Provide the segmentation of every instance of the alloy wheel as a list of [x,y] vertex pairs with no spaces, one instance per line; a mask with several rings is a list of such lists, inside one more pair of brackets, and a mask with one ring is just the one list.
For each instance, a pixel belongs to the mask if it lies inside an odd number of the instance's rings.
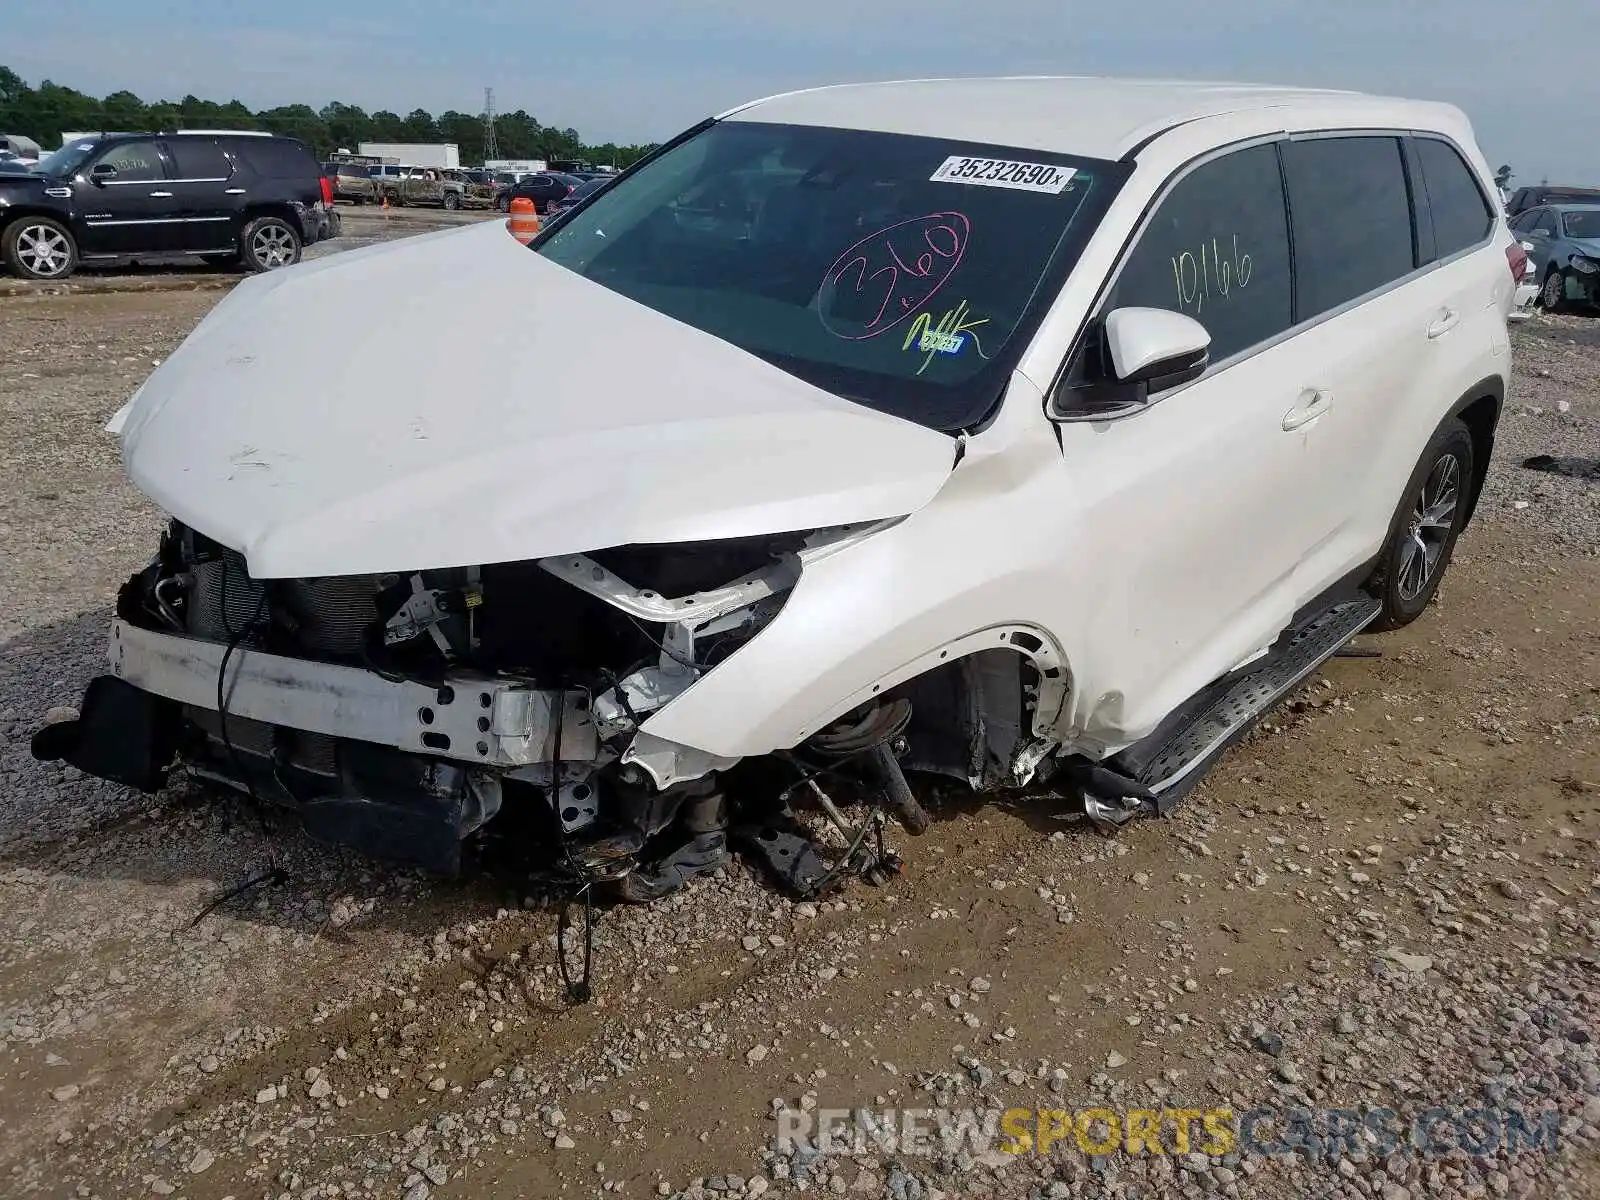
[[1552,271],[1546,276],[1541,295],[1541,302],[1546,311],[1554,311],[1558,309],[1565,299],[1563,277],[1558,271]]
[[294,256],[294,239],[290,230],[274,225],[270,225],[256,231],[251,241],[252,254],[261,265],[268,268],[277,268],[288,264]]
[[71,247],[66,237],[59,231],[47,225],[28,225],[21,230],[16,242],[16,256],[26,271],[38,277],[52,278],[64,273],[71,262]]
[[1444,550],[1454,530],[1460,493],[1460,466],[1455,454],[1444,454],[1436,463],[1421,487],[1404,536],[1396,582],[1399,598],[1408,603],[1422,594],[1434,577]]

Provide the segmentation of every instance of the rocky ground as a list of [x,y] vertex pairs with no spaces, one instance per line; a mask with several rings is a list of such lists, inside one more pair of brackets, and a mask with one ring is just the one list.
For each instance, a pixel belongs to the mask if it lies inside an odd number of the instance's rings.
[[[1361,639],[1381,657],[1338,659],[1224,762],[1172,820],[1138,825],[1107,841],[1066,817],[1047,788],[982,807],[946,798],[924,838],[895,837],[906,871],[878,890],[858,883],[825,904],[791,904],[742,866],[660,905],[599,915],[591,1003],[568,1004],[555,967],[556,911],[503,874],[440,882],[341,855],[200,791],[145,798],[30,760],[26,738],[51,706],[72,703],[100,662],[109,595],[149,552],[160,518],[125,484],[101,424],[216,298],[184,290],[0,300],[0,589],[0,1098],[0,1193],[17,1196],[364,1197],[623,1195],[1104,1196],[1600,1196],[1600,635],[1600,485],[1584,473],[1600,451],[1600,320],[1538,317],[1514,333],[1519,366],[1487,493],[1433,611],[1404,632]],[[857,1144],[815,1136],[820,1115],[859,1108],[895,1122],[924,1109],[946,1134]],[[1253,1141],[1226,1147],[1180,1114],[1260,1111]],[[211,900],[271,864],[283,880],[206,912]],[[1039,1109],[1052,1136],[1064,1109],[1082,1124],[1039,1153]],[[1557,473],[1518,466],[1537,453],[1557,459]],[[1129,1124],[1161,1133],[1128,1152]]]

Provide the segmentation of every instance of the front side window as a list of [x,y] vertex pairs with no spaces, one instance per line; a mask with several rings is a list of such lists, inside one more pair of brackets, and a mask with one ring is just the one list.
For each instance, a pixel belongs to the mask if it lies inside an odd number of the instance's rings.
[[1399,138],[1385,136],[1342,136],[1288,141],[1282,147],[1294,236],[1298,320],[1308,320],[1400,279],[1416,269],[1411,204]]
[[1165,308],[1194,317],[1211,333],[1210,358],[1215,363],[1283,333],[1291,324],[1291,282],[1288,228],[1281,177],[1275,147],[1262,145],[1235,151],[1202,164],[1183,177],[1161,201],[1122,269],[1102,311],[1131,306]]
[[1415,143],[1425,183],[1439,258],[1444,258],[1484,241],[1493,226],[1492,212],[1471,170],[1454,147],[1438,139],[1420,138]]
[[1556,235],[1556,219],[1553,211],[1546,209],[1538,209],[1537,217],[1532,226],[1532,232],[1545,236],[1552,237]]
[[635,301],[732,343],[809,382],[855,402],[941,430],[978,425],[994,406],[1047,301],[1053,298],[1129,168],[1055,153],[868,131],[725,120],[699,131],[601,192],[531,245],[540,254]]
[[112,148],[98,160],[95,166],[110,166],[117,172],[113,178],[118,182],[135,182],[159,180],[165,177],[155,143],[150,141],[138,141],[119,144]]

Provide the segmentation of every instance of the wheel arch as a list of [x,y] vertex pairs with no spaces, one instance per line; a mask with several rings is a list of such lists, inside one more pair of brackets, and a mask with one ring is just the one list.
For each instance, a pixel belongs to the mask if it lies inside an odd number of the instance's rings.
[[251,204],[245,208],[240,229],[241,239],[246,228],[257,219],[264,217],[275,217],[286,221],[294,230],[303,243],[306,239],[305,224],[301,214],[289,203],[282,201],[264,201]]
[[1465,392],[1452,407],[1446,419],[1460,419],[1468,429],[1473,445],[1473,477],[1461,527],[1465,529],[1472,518],[1488,472],[1497,426],[1503,410],[1506,386],[1504,376],[1494,375],[1482,379]]

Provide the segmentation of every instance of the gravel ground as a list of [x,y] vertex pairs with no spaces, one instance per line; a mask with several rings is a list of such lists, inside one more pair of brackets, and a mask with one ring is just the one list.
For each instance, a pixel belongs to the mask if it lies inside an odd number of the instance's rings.
[[[395,872],[309,842],[211,795],[180,788],[158,799],[28,757],[26,735],[99,667],[108,599],[144,563],[159,518],[122,480],[102,423],[217,294],[163,291],[0,300],[0,1189],[6,1196],[1600,1196],[1600,484],[1583,474],[1600,452],[1600,320],[1538,317],[1514,331],[1517,373],[1480,518],[1463,542],[1438,605],[1401,633],[1366,640],[1380,657],[1336,661],[1227,759],[1171,821],[1139,825],[1108,841],[1063,818],[1045,793],[978,807],[949,799],[926,837],[898,839],[907,871],[882,889],[857,885],[829,904],[790,904],[741,866],[652,908],[601,916],[594,1001],[570,1007],[555,972],[555,915],[542,899],[483,871],[453,883]],[[1554,1147],[1498,1146],[1470,1123],[1478,1154],[1301,1138],[1297,1153],[1003,1153],[999,1140],[834,1153],[777,1136],[826,1110],[1391,1110],[1406,1134],[1419,1114],[1485,1109],[1503,1124],[1511,1112],[1554,1139]],[[274,863],[286,878],[202,916],[220,892]],[[1571,475],[1518,465],[1552,454]]]

